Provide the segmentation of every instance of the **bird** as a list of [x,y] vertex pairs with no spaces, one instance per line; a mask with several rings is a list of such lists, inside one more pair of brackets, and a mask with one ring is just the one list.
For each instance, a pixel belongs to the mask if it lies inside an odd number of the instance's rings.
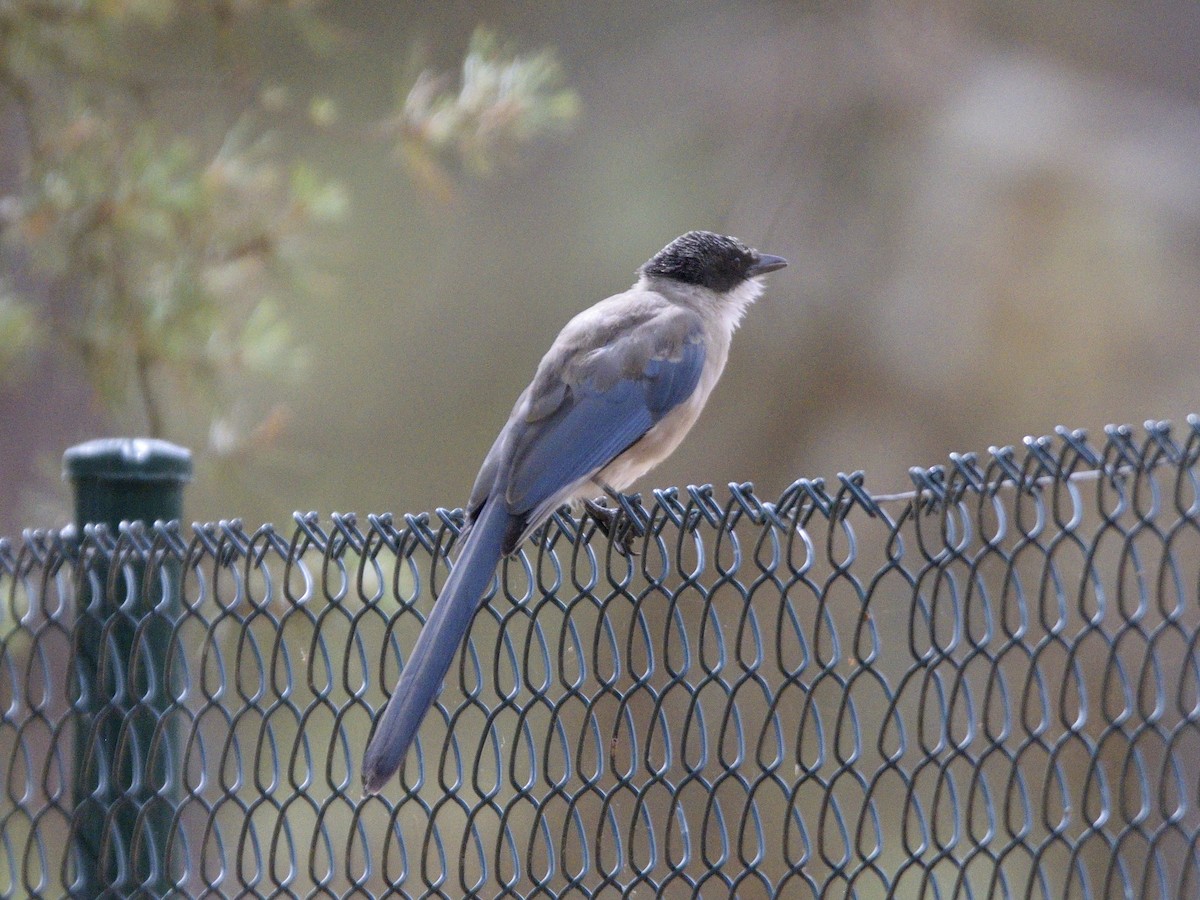
[[786,259],[754,250],[736,238],[707,231],[691,231],[670,242],[637,270],[637,279],[631,289],[607,298],[573,317],[557,336],[485,457],[466,505],[460,552],[373,731],[364,754],[362,776],[365,794],[377,794],[400,767],[423,719],[433,702],[502,558],[513,554],[563,504],[581,500],[620,552],[630,553],[616,524],[619,513],[590,500],[604,491],[615,496],[668,456],[679,445],[696,420],[725,367],[733,334],[749,306],[765,291],[763,276],[786,266]]

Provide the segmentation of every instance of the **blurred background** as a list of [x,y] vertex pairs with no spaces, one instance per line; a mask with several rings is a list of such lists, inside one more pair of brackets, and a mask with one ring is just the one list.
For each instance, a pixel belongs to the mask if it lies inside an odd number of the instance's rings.
[[[157,435],[192,448],[198,465],[186,502],[187,519],[284,523],[295,510],[407,513],[463,504],[485,451],[556,333],[575,312],[631,284],[637,267],[676,235],[695,227],[723,231],[790,260],[741,327],[724,380],[685,445],[639,487],[753,481],[760,497],[776,496],[794,481],[863,469],[874,493],[907,489],[907,470],[1065,426],[1087,428],[1200,413],[1200,65],[1200,7],[1192,0],[756,2],[411,3],[394,0],[10,0],[0,3],[0,535],[65,524],[71,516],[60,456],[72,443],[107,435]],[[1086,646],[1091,703],[1113,688],[1102,671],[1112,657],[1143,674],[1147,654],[1184,673],[1191,645],[1131,641],[1121,620],[1119,648]],[[913,590],[877,531],[858,550],[896,574],[872,587],[881,634],[912,634]],[[856,635],[864,618],[846,582],[831,578],[833,632]],[[391,598],[360,621],[370,660],[382,658]],[[1004,645],[994,666],[1020,685],[1043,659]],[[208,649],[237,643],[231,619],[180,633]],[[383,689],[368,677],[372,691],[345,720],[347,735],[365,735]],[[1059,556],[1065,585],[1085,584],[1094,560]],[[1053,769],[1078,781],[1086,768],[1073,743]],[[1010,567],[1046,590],[1037,552]],[[1037,740],[1021,765],[1034,774],[1048,770]],[[822,704],[842,703],[841,681],[824,681]],[[1088,862],[1108,865],[1110,844],[1089,844]],[[254,616],[251,627],[276,640],[275,618]],[[407,645],[418,624],[405,614],[394,632]],[[1141,748],[1151,773],[1169,749]],[[630,612],[603,607],[619,631]],[[953,681],[956,659],[928,677]],[[1096,566],[1119,580],[1137,567]],[[228,721],[216,716],[203,728],[224,735]],[[896,666],[916,664],[892,641]],[[49,742],[49,726],[19,739]]]
[[66,523],[71,507],[59,474],[62,449],[93,436],[157,434],[194,449],[198,461],[187,518],[285,521],[295,509],[411,512],[463,504],[482,456],[558,329],[578,310],[631,284],[635,268],[676,235],[695,227],[723,231],[790,260],[738,333],[725,379],[687,443],[641,487],[753,480],[762,496],[775,496],[795,479],[863,469],[874,492],[904,490],[909,466],[941,463],[949,451],[981,451],[1062,425],[1090,428],[1200,412],[1196,350],[1200,313],[1200,9],[1192,0],[785,3],[449,3],[118,0],[90,3],[20,0],[0,8],[0,534]]

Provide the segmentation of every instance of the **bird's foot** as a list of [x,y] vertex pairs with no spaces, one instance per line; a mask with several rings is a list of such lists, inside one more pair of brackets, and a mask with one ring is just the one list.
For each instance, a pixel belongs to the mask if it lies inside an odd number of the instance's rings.
[[644,536],[645,530],[641,524],[627,515],[620,509],[611,509],[591,499],[585,499],[583,504],[588,514],[593,518],[599,530],[610,539],[615,550],[626,558],[637,556],[637,552],[629,546],[629,537],[640,538]]

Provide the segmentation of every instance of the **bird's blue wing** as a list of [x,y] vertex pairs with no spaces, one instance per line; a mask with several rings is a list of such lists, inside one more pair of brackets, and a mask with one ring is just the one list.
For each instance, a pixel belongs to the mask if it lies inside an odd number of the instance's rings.
[[595,374],[584,373],[563,392],[561,401],[550,415],[528,425],[514,450],[506,495],[511,512],[526,515],[563,490],[601,469],[636,441],[669,412],[691,395],[699,380],[706,354],[698,330],[686,335],[681,344],[650,356],[633,373],[623,366],[617,378],[605,377],[598,369],[612,367],[610,359],[598,364]]

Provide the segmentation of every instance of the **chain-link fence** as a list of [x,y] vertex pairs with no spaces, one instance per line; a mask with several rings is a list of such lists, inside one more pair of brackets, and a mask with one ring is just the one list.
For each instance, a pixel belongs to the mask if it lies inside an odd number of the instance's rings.
[[905,497],[873,497],[855,475],[831,485],[801,479],[769,503],[747,485],[654,492],[628,508],[649,526],[632,559],[616,553],[591,521],[560,513],[504,567],[400,777],[381,796],[362,799],[358,767],[370,726],[446,575],[461,517],[445,510],[430,516],[299,515],[287,531],[229,523],[32,532],[0,545],[0,895],[23,896],[342,897],[589,896],[1186,898],[1200,896],[1200,419],[1181,432],[1151,423],[1143,437],[1115,427],[1097,444],[1075,431],[912,473],[917,490]]

